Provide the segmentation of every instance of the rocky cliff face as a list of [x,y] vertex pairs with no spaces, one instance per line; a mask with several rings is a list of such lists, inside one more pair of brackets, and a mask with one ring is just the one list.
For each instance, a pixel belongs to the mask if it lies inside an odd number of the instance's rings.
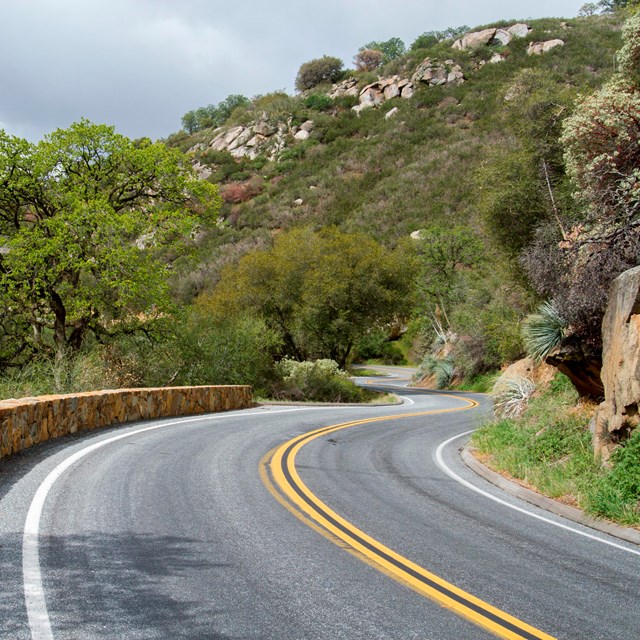
[[640,425],[639,409],[640,405],[640,266],[623,273],[614,281],[603,323],[603,361],[601,374],[606,400],[600,405],[592,423],[595,451],[606,458],[617,443],[627,438],[633,429]]

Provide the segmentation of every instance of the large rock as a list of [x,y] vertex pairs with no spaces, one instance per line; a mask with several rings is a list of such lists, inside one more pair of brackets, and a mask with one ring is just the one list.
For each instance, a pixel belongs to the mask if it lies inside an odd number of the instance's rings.
[[472,50],[488,44],[505,46],[509,44],[513,38],[519,38],[526,37],[531,30],[527,24],[521,23],[517,23],[505,28],[491,28],[476,32],[472,32],[465,35],[453,43],[453,48],[460,50]]
[[460,50],[475,49],[488,44],[493,39],[496,34],[497,29],[491,28],[476,32],[472,32],[467,34],[453,43],[453,48]]
[[508,45],[511,41],[513,37],[512,33],[508,30],[504,29],[497,29],[491,44],[496,44],[498,43],[504,46]]
[[517,38],[522,38],[527,37],[531,29],[527,24],[523,23],[517,23],[510,26],[506,30],[512,37]]
[[460,84],[464,82],[464,75],[460,66],[456,64],[451,60],[447,60],[443,63],[434,59],[426,58],[416,69],[411,79],[411,83],[415,86],[420,82],[433,86],[448,84]]
[[358,82],[356,78],[349,78],[337,84],[334,84],[328,96],[333,99],[344,96],[358,96],[359,92],[358,87]]
[[527,55],[541,55],[547,52],[556,47],[560,46],[564,46],[565,42],[560,39],[554,39],[549,41],[539,42],[531,42],[527,50]]
[[603,322],[603,361],[601,375],[606,399],[599,407],[593,423],[595,450],[606,458],[615,445],[626,438],[640,423],[640,266],[623,273],[614,280]]

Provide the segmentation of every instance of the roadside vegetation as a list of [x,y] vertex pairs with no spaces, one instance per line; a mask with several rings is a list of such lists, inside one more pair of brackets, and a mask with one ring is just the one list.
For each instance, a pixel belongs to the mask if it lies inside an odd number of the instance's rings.
[[[184,114],[181,130],[159,142],[127,140],[108,127],[83,121],[34,145],[2,133],[0,141],[0,390],[5,396],[112,386],[249,383],[263,396],[314,395],[316,386],[293,382],[283,362],[333,360],[341,370],[355,362],[416,363],[437,385],[486,390],[495,371],[527,353],[521,331],[526,319],[548,300],[574,333],[560,338],[578,340],[586,356],[596,355],[601,346],[593,333],[602,313],[602,290],[631,261],[638,244],[636,219],[625,215],[634,202],[634,150],[602,176],[591,152],[608,153],[616,137],[600,136],[604,127],[592,111],[612,115],[618,106],[634,111],[637,99],[637,67],[632,32],[619,56],[627,3],[614,3],[569,20],[532,20],[529,37],[467,51],[452,49],[453,40],[469,30],[465,26],[423,33],[407,46],[396,37],[354,45],[355,71],[331,55],[301,64],[296,96],[277,91],[251,98],[235,95]],[[410,75],[425,58],[454,61],[466,75],[463,85],[419,86],[411,99],[395,99],[356,114],[354,96],[329,97],[331,83],[352,77],[360,89],[381,76]],[[237,157],[209,146],[219,130],[259,121],[270,131],[284,123],[285,142],[274,156]],[[566,44],[538,57],[527,55],[528,43],[562,37]],[[348,397],[339,373],[326,373],[328,390],[316,395]],[[290,131],[311,119],[314,129],[304,140],[295,140]],[[618,118],[614,124],[620,132],[634,119]],[[610,97],[623,82],[622,104]],[[597,216],[606,210],[607,225]],[[497,52],[503,61],[489,63]]]
[[558,373],[547,390],[533,398],[519,417],[497,419],[483,426],[473,434],[472,440],[481,460],[496,470],[505,473],[527,486],[567,504],[578,507],[594,517],[604,518],[626,525],[640,526],[640,433],[636,432],[625,444],[616,450],[607,464],[594,457],[590,431],[586,428],[594,407],[587,401],[578,402],[578,395],[566,376]]

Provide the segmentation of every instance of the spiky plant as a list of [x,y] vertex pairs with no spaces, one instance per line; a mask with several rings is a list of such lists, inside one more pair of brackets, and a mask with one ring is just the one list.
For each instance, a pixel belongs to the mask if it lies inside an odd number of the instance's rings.
[[523,323],[522,333],[526,351],[533,358],[539,361],[543,360],[550,354],[552,350],[560,344],[567,335],[567,323],[560,314],[552,301],[548,301],[539,306],[537,313],[529,315]]
[[515,418],[522,414],[527,405],[529,399],[535,390],[535,385],[533,381],[528,378],[521,377],[507,379],[494,398],[494,410],[497,417],[504,418]]

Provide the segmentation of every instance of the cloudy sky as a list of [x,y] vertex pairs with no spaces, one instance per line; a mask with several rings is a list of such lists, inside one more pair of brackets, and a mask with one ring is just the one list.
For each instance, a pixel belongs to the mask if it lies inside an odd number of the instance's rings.
[[519,19],[549,16],[574,17],[585,0],[318,0],[75,0],[0,0],[0,129],[35,141],[59,127],[66,127],[82,117],[114,125],[118,131],[132,137],[148,136],[155,139],[179,130],[181,115],[194,108],[219,102],[232,92],[251,96],[283,88],[292,93],[297,70],[302,62],[327,54],[341,57],[349,67],[359,46],[369,41],[400,37],[408,45],[422,32],[465,24],[472,27],[499,19]]

